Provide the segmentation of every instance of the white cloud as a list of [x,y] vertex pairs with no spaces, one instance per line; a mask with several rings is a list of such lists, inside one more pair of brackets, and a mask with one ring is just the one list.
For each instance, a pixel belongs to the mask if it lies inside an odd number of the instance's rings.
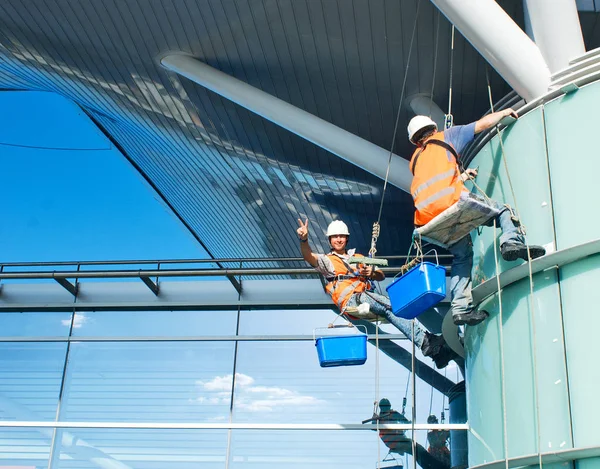
[[[245,374],[236,373],[236,405],[238,409],[253,412],[270,412],[278,408],[296,406],[314,406],[323,401],[311,396],[306,396],[287,388],[255,385],[255,379]],[[209,405],[224,404],[228,403],[233,383],[233,374],[218,376],[209,381],[198,381],[195,383],[212,396],[199,396],[195,401]]]
[[[83,313],[76,313],[76,314],[73,321],[73,328],[80,328],[86,323],[89,321],[89,317],[87,316]],[[65,326],[69,327],[71,323],[71,319],[64,319],[66,320],[61,320],[62,325]]]

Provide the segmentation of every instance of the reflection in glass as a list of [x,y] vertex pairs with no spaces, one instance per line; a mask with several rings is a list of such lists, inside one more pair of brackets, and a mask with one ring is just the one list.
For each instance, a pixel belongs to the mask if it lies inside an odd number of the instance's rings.
[[66,343],[17,343],[0,343],[0,420],[25,420],[32,421],[55,420],[66,351]]
[[51,441],[54,430],[41,428],[40,429],[32,428],[23,429],[15,428],[0,429],[0,468],[29,469],[44,469],[48,468]]
[[67,336],[69,333],[72,313],[64,312],[37,312],[15,313],[8,312],[4,313],[0,313],[0,335],[5,337],[16,336],[28,336],[32,337],[47,336]]
[[227,430],[191,430],[169,429],[162,430],[104,429],[58,429],[52,467],[65,469],[70,468],[119,469],[223,469],[225,465],[227,438]]
[[125,336],[150,337],[154,336],[167,337],[235,335],[237,311],[96,311],[94,312],[76,312],[73,330],[73,336],[101,336],[108,337]]
[[323,327],[335,320],[338,315],[332,310],[253,310],[249,311],[242,311],[240,317],[240,335],[312,335],[314,328]]
[[[373,404],[376,399],[376,348],[368,344],[367,361],[364,365],[326,368],[320,367],[313,339],[305,341],[265,342],[239,342],[238,349],[233,417],[234,422],[303,423],[359,423],[373,414]],[[379,364],[379,393],[402,401],[409,371],[380,351]]]
[[[447,430],[418,430],[413,432],[408,432],[405,441],[400,444],[386,446],[387,452],[380,452],[384,455],[380,461],[380,467],[390,469],[412,468],[416,465],[417,468],[428,469],[436,469],[465,468],[466,466],[455,465],[452,461],[450,450],[450,432]],[[388,432],[399,432],[399,430],[388,430]]]
[[230,468],[240,469],[244,468],[279,469],[285,468],[304,469],[324,468],[331,469],[370,469],[376,467],[379,442],[376,433],[368,430],[362,431],[322,430],[266,431],[250,430],[232,430]]
[[72,343],[70,353],[60,418],[65,421],[172,422],[222,422],[229,418],[233,356],[233,342],[216,342],[86,343]]

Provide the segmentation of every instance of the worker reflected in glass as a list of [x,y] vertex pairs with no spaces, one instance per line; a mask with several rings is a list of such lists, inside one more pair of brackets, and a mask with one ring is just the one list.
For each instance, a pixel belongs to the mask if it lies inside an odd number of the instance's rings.
[[411,321],[394,315],[389,298],[374,291],[374,281],[382,281],[385,277],[384,273],[373,265],[353,264],[348,263],[350,256],[361,256],[352,249],[346,249],[350,235],[347,225],[343,221],[337,220],[328,225],[327,234],[331,248],[329,254],[318,254],[313,252],[308,241],[309,233],[309,222],[307,218],[303,223],[299,218],[297,231],[302,255],[307,262],[322,274],[326,281],[325,289],[342,314],[352,319],[374,319],[380,316],[392,324],[413,341],[425,356],[433,360],[437,368],[445,368],[451,359],[457,358],[456,354],[446,343],[442,336],[429,333],[419,322],[415,321],[413,338],[413,329]]
[[[416,453],[416,463],[424,469],[450,469],[450,461],[439,459],[429,452],[419,442],[414,442],[406,434],[406,430],[379,429],[379,435],[382,441],[391,452],[400,455],[408,454],[413,455],[413,443]],[[371,419],[364,420],[363,423],[369,423],[378,422],[381,424],[407,424],[412,423],[406,417],[404,413],[392,409],[390,401],[386,398],[382,398],[378,404],[379,412],[376,412]]]
[[[451,462],[450,451],[448,444],[448,440],[450,436],[449,430],[429,430],[427,434],[428,447],[427,451],[435,458],[449,467]],[[427,424],[438,424],[438,418],[434,415],[430,415],[427,420]]]
[[[510,208],[490,199],[484,194],[480,196],[470,192],[464,187],[464,181],[477,177],[477,169],[471,169],[461,172],[458,165],[459,156],[466,146],[473,140],[475,135],[496,125],[505,117],[510,116],[516,119],[518,115],[513,109],[508,109],[489,114],[477,121],[467,125],[458,125],[443,131],[438,131],[436,123],[427,116],[419,115],[410,120],[408,127],[408,138],[417,147],[411,159],[409,167],[414,177],[411,186],[411,192],[416,208],[414,221],[417,228],[426,225],[443,212],[458,203],[487,208],[493,214],[489,222],[496,220],[502,231],[500,238],[501,255],[506,260],[528,259],[528,251],[519,221]],[[485,320],[490,315],[485,311],[476,309],[473,304],[471,290],[471,275],[473,264],[473,247],[470,233],[447,247],[454,257],[451,268],[451,305],[450,310],[454,323],[458,325],[475,325]],[[531,245],[528,250],[532,259],[546,254],[544,247]],[[450,231],[454,222],[450,219]]]

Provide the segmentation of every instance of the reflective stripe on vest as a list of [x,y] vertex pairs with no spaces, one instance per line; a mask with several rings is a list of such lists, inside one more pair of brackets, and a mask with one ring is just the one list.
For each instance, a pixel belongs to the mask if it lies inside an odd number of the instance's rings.
[[342,312],[353,293],[361,293],[366,290],[367,282],[355,276],[348,275],[350,271],[347,264],[338,256],[334,254],[328,254],[327,256],[333,265],[336,277],[326,285],[325,290]]
[[455,174],[456,170],[453,168],[443,173],[440,173],[419,186],[415,190],[412,194],[415,199],[420,192],[427,188],[431,186],[435,183],[444,179],[451,177]]
[[[421,226],[426,224],[439,214],[459,200],[461,192],[465,189],[461,180],[456,158],[445,149],[437,144],[430,144],[423,148],[418,148],[414,153],[409,166],[414,169],[414,175],[411,187],[411,192],[415,205],[415,224]],[[443,132],[437,132],[429,138],[439,140],[444,140]],[[414,164],[417,157],[418,157],[418,164]]]

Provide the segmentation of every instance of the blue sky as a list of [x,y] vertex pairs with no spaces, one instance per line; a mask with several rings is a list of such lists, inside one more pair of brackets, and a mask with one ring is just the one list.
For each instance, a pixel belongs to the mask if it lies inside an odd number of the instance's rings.
[[33,92],[1,92],[0,97],[0,152],[3,221],[0,225],[1,262],[30,261],[139,259],[192,258],[206,257],[204,250],[183,225],[168,209],[153,190],[110,142],[75,104],[53,93]]
[[[0,154],[3,221],[0,225],[1,262],[197,258],[207,257],[205,251],[144,180],[75,104],[55,94],[38,92],[0,92]],[[320,370],[313,342],[241,343],[237,372],[236,420],[241,421],[281,422],[294,421],[317,422],[357,422],[370,416],[375,388],[375,353],[371,346],[366,366]],[[182,383],[168,390],[177,393],[166,420],[185,421],[191,417],[220,421],[227,417],[232,384],[231,361],[233,344],[227,342],[228,353],[214,353],[214,343],[175,343],[168,346],[124,343],[78,344],[70,351],[69,379],[82,383],[110,372],[118,389],[139,385],[149,378],[171,376],[174,368],[183,367]],[[178,335],[191,333],[235,334],[234,314],[195,312],[118,313],[119,329],[115,329],[116,314],[110,312],[76,313],[73,335],[111,335],[111,331],[126,335]],[[332,312],[314,311],[287,312],[284,316],[275,311],[243,312],[242,334],[310,334],[313,328],[326,325],[334,317]],[[125,417],[117,404],[101,390],[82,399],[76,385],[65,392],[64,419],[82,419],[78,405],[88,411],[102,404],[109,420],[162,419],[164,405],[154,414],[146,408],[143,415],[129,401],[131,415]],[[5,314],[0,321],[5,334],[60,335],[68,333],[71,313]],[[25,357],[14,362],[20,367],[26,362],[35,376],[45,373],[53,365],[61,373],[66,344],[52,344],[53,355],[43,343],[22,347],[9,345],[10,353]],[[381,355],[381,396],[389,397],[398,409],[406,388],[408,372],[387,357]],[[370,432],[367,439],[356,431],[339,437],[361,447],[361,465],[372,464],[378,436]],[[418,421],[424,422],[430,409],[430,390],[420,382]],[[295,444],[314,451],[321,448],[313,442],[322,435],[293,435]],[[162,393],[136,396],[135,404],[150,406]],[[134,374],[127,368],[131,360],[122,361],[124,349],[129,357],[141,356]],[[90,430],[85,437],[103,439],[105,432]],[[47,418],[54,419],[55,402],[50,398]],[[344,389],[339,383],[361,383],[360,389]],[[436,392],[433,408],[439,416],[441,396]],[[118,376],[119,365],[126,368],[127,379]],[[247,436],[237,431],[237,439],[256,438],[257,433]],[[218,323],[204,316],[220,314]],[[51,363],[40,368],[42,356]],[[212,360],[204,360],[210,351]]]

